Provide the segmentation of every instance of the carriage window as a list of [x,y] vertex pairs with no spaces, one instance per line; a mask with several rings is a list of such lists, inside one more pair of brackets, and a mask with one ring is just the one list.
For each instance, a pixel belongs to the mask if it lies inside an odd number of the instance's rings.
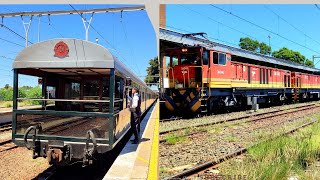
[[110,82],[109,77],[107,78],[105,77],[102,79],[103,85],[102,93],[103,99],[107,97],[109,97],[109,90]]
[[272,75],[272,69],[270,69],[270,78]]
[[213,52],[213,62],[214,64],[218,64],[218,53],[217,52]]
[[219,53],[219,60],[218,60],[220,65],[225,65],[226,63],[226,55],[225,54]]
[[262,69],[260,67],[260,84],[264,83],[263,82],[262,79],[263,79],[262,75],[263,75]]
[[84,99],[99,99],[99,81],[97,80],[91,80],[89,81],[85,81],[84,84],[84,97],[85,95]]
[[[117,111],[121,111],[125,105],[123,102],[124,85],[124,81],[122,77],[116,76],[115,81],[115,87],[114,92],[115,90],[115,104],[114,102],[115,110]],[[120,100],[122,101],[119,101]]]
[[284,87],[287,87],[287,77],[288,76],[284,75]]
[[209,57],[209,53],[206,49],[203,53],[203,58],[202,56],[203,61],[203,65],[208,65]]
[[270,70],[266,69],[266,77],[265,75],[266,79],[266,84],[269,84],[269,78],[268,73],[269,75],[269,71]]
[[181,53],[180,57],[181,61],[181,64],[190,64],[201,65],[200,58],[201,54],[200,56],[199,52],[194,52],[188,53],[188,52],[186,53]]
[[[72,83],[66,83],[65,86],[65,98],[68,99],[80,99],[80,83],[70,82]],[[52,98],[52,93],[50,93],[49,97],[50,98]],[[48,86],[47,89],[48,91]]]
[[[177,56],[176,54],[172,56],[172,66],[170,67],[173,67],[177,65],[178,65],[178,54]],[[167,65],[170,66],[170,65],[171,64]]]

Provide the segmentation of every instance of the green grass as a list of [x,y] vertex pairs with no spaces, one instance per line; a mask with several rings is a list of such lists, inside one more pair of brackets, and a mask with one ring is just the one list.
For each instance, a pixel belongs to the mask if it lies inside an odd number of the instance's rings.
[[231,134],[225,137],[225,139],[226,141],[231,142],[235,142],[239,139],[233,134]]
[[179,143],[184,142],[188,139],[187,137],[183,135],[174,134],[170,134],[166,136],[165,139],[165,143],[171,145],[173,145]]
[[221,165],[220,170],[223,174],[238,175],[245,175],[250,179],[276,179],[274,180],[282,179],[284,180],[290,177],[298,177],[298,179],[313,179],[314,176],[306,173],[306,170],[311,168],[316,161],[320,159],[320,123],[316,123],[311,127],[306,128],[299,131],[293,135],[285,136],[277,138],[276,139],[259,144],[249,149],[244,160],[240,161],[232,160]]

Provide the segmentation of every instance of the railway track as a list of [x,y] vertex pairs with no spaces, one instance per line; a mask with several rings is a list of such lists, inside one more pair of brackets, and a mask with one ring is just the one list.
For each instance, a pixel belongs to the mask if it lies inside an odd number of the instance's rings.
[[0,132],[8,131],[12,129],[12,125],[11,122],[7,122],[9,123],[4,123],[0,124]]
[[256,121],[261,120],[278,116],[284,115],[289,113],[293,113],[297,112],[311,109],[319,107],[317,104],[309,104],[307,105],[300,106],[298,107],[294,107],[286,109],[278,110],[256,114],[249,115],[233,118],[225,120],[221,120],[208,123],[201,124],[189,126],[187,127],[179,127],[177,128],[164,131],[160,131],[160,135],[166,134],[172,132],[183,130],[193,127],[200,127],[217,124],[234,121],[237,121],[249,119],[245,122]]
[[304,124],[285,132],[278,135],[265,140],[252,145],[246,148],[241,148],[237,150],[222,156],[214,160],[199,164],[191,168],[174,175],[164,179],[190,179],[199,177],[202,178],[211,177],[209,178],[214,178],[214,176],[209,172],[212,170],[217,168],[223,162],[245,153],[248,149],[252,148],[252,147],[264,142],[273,140],[274,139],[281,136],[287,135],[307,126],[311,125],[317,122],[318,122],[318,120],[314,120],[312,121]]
[[4,140],[6,141],[1,141],[0,144],[0,152],[2,152],[10,150],[19,147],[12,143],[12,140]]

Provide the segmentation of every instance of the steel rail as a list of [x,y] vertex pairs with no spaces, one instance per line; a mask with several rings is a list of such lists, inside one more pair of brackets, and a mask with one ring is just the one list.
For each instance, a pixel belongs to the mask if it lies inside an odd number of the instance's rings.
[[[298,112],[304,110],[310,109],[314,107],[317,107],[316,104],[310,104],[308,105],[300,106],[287,109],[271,111],[272,112],[266,112],[258,114],[254,114],[240,117],[232,118],[230,119],[217,121],[203,124],[196,125],[185,127],[178,128],[164,131],[160,131],[159,134],[166,134],[168,133],[186,129],[195,127],[199,127],[211,125],[234,121],[246,119],[251,118],[255,118],[255,119],[248,121],[255,121],[272,117],[283,115],[287,113],[286,111],[293,109],[297,109],[296,110],[289,112],[291,113]],[[268,114],[271,114],[270,116],[259,118],[256,117],[266,115]],[[282,111],[286,113],[278,114],[272,114],[273,113],[282,112]]]
[[[2,152],[13,149],[19,147],[16,145],[14,145],[10,147],[4,147],[4,149],[0,149],[0,152]],[[6,144],[8,144],[12,142],[11,138],[10,140],[7,140],[0,142],[0,147]]]
[[241,155],[246,152],[249,149],[264,142],[270,141],[279,137],[282,136],[292,133],[300,129],[318,122],[318,120],[313,120],[313,121],[303,124],[297,127],[273,137],[269,138],[265,140],[254,144],[246,148],[242,148],[230,153],[220,157],[216,160],[209,161],[193,167],[170,177],[164,179],[179,179],[188,177],[192,177],[196,175],[199,175],[199,171],[201,173],[207,170],[208,169],[210,169],[225,161],[233,158],[234,157]]

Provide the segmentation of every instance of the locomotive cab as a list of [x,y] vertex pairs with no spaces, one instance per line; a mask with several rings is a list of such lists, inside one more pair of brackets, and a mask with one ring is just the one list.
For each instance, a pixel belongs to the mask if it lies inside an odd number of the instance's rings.
[[198,47],[185,48],[176,48],[169,50],[170,61],[168,69],[168,75],[169,79],[170,87],[179,89],[180,88],[196,88],[202,86],[202,78],[203,64],[209,64],[203,61],[208,61],[208,55],[207,51],[204,51],[204,48]]

